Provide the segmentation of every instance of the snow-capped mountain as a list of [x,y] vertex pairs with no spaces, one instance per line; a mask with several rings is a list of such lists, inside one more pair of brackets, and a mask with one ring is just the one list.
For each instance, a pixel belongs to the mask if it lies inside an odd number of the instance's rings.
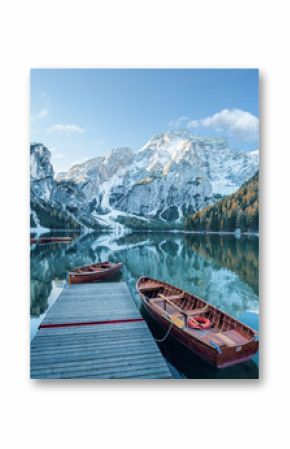
[[49,200],[53,192],[54,184],[54,173],[52,165],[50,162],[50,153],[47,148],[40,144],[32,144],[30,147],[30,174],[31,190],[34,195],[47,201]]
[[77,184],[70,180],[57,182],[54,178],[54,171],[50,159],[50,152],[43,144],[32,144],[30,147],[30,192],[31,214],[31,227],[62,228],[78,228],[84,226],[90,228],[100,228],[101,226],[98,221],[91,213],[91,205],[86,199],[82,190]]
[[[114,226],[118,223],[136,228],[177,227],[182,226],[183,219],[198,210],[214,202],[222,196],[233,192],[257,171],[259,162],[259,151],[247,152],[238,152],[229,148],[223,138],[195,137],[186,132],[161,133],[150,139],[146,145],[136,152],[126,148],[113,149],[105,156],[95,158],[72,167],[65,173],[58,174],[54,183],[59,187],[63,182],[66,187],[69,182],[76,190],[61,200],[65,202],[74,201],[77,217],[81,201],[75,201],[75,193],[82,195],[92,219],[104,225]],[[54,200],[59,197],[54,195]]]

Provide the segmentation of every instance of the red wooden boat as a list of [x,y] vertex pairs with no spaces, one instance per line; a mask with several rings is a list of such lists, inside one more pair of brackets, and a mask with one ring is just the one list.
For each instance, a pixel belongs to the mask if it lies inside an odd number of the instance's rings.
[[119,263],[101,262],[103,263],[98,263],[74,269],[74,270],[68,273],[68,281],[70,284],[74,284],[92,282],[102,281],[106,280],[110,278],[114,275],[121,270],[123,264]]
[[176,287],[158,280],[143,276],[137,282],[136,287],[140,295],[143,305],[150,315],[166,332],[190,350],[218,368],[223,368],[249,360],[258,351],[258,333],[254,330],[233,317],[195,296]]
[[53,236],[51,237],[47,237],[31,238],[30,241],[31,244],[40,243],[67,243],[72,241],[72,237],[57,237]]

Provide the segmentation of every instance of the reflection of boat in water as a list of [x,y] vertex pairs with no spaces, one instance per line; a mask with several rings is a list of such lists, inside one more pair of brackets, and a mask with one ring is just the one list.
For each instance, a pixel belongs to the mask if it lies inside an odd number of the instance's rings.
[[145,309],[158,324],[169,332],[171,336],[190,350],[218,368],[223,368],[249,360],[258,351],[258,335],[256,331],[201,299],[169,284],[147,277],[141,277],[137,282],[137,288]]
[[68,281],[70,284],[74,284],[90,282],[94,282],[106,280],[110,278],[121,270],[122,266],[122,263],[101,262],[103,263],[99,263],[93,264],[87,266],[74,269],[68,273]]
[[72,241],[72,237],[59,237],[53,236],[51,237],[46,237],[32,238],[30,239],[30,243],[32,244],[55,243],[68,243]]

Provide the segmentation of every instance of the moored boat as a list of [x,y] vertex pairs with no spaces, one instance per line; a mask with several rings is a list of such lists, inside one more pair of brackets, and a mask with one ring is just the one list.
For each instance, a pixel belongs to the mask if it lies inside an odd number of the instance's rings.
[[67,243],[72,241],[72,237],[57,237],[53,236],[51,237],[47,237],[31,238],[30,241],[31,244],[40,243]]
[[120,271],[122,267],[122,263],[112,263],[107,261],[105,262],[97,263],[82,267],[74,269],[68,273],[68,281],[70,284],[74,284],[92,282],[103,281],[108,279]]
[[145,308],[150,315],[166,333],[193,352],[218,368],[223,368],[249,360],[257,352],[259,344],[258,339],[258,333],[253,329],[239,321],[233,317],[192,294],[184,291],[174,286],[155,279],[143,276],[137,282],[136,287]]

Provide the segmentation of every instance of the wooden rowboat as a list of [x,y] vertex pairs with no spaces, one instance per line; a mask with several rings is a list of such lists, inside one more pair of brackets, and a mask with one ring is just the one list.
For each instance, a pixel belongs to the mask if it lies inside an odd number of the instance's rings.
[[72,241],[72,237],[57,237],[53,236],[51,237],[47,237],[31,238],[30,241],[31,244],[40,243],[67,243]]
[[168,330],[170,336],[174,338],[190,350],[218,368],[223,368],[249,360],[258,351],[258,332],[203,300],[176,287],[158,280],[143,276],[137,282],[136,287],[140,295],[143,305],[152,318],[164,329],[165,335]]
[[122,269],[122,263],[118,263],[102,262],[103,263],[98,263],[74,269],[74,270],[68,273],[68,281],[70,284],[74,284],[92,282],[102,281],[106,280],[110,278]]

